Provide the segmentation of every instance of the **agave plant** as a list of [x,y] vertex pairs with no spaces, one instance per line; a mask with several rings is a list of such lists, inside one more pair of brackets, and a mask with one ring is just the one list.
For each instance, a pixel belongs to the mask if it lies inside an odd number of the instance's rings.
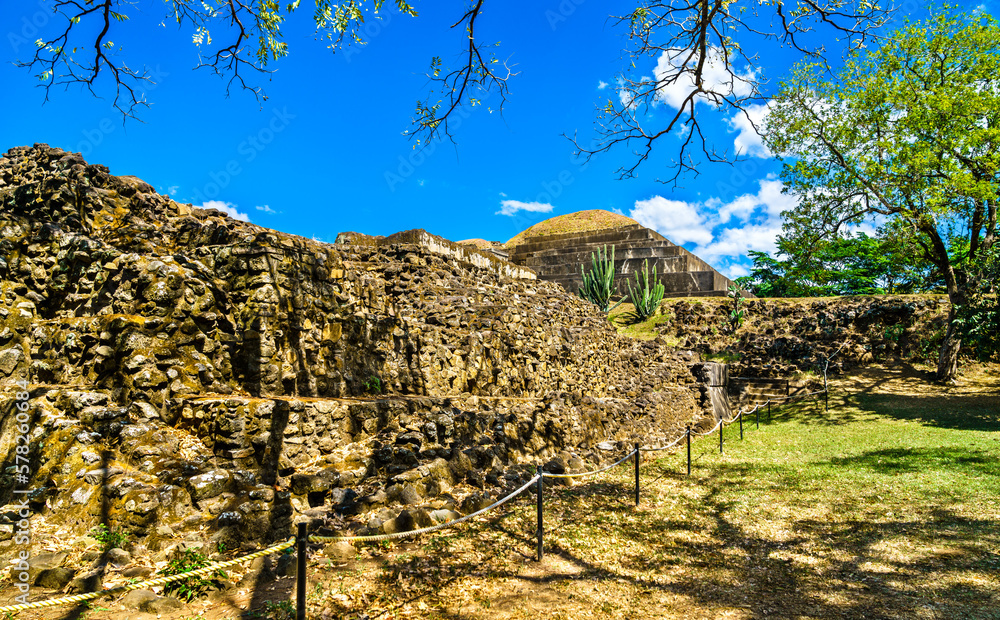
[[585,266],[581,264],[581,270],[583,277],[583,284],[579,292],[580,296],[598,306],[602,312],[609,312],[624,302],[624,298],[614,305],[610,306],[614,288],[614,277],[615,273],[614,262],[615,248],[612,244],[610,258],[609,258],[606,245],[596,253],[592,253],[592,268],[589,273],[585,271]]
[[664,286],[657,277],[657,271],[655,265],[651,277],[648,270],[648,259],[644,264],[642,272],[637,271],[635,275],[637,286],[634,290],[629,280],[628,284],[630,301],[635,308],[636,319],[641,321],[655,314],[664,293]]

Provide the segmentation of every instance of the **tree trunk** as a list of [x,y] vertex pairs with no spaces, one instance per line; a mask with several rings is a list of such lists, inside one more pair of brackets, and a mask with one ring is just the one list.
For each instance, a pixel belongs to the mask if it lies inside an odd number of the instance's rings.
[[936,376],[939,381],[952,381],[957,377],[958,363],[958,357],[961,345],[961,336],[956,324],[957,312],[958,308],[966,303],[966,293],[965,282],[960,283],[950,262],[947,248],[932,219],[926,218],[920,222],[920,227],[930,238],[935,261],[943,273],[950,302],[950,307],[946,332],[940,350]]
[[949,312],[947,329],[939,354],[936,378],[941,381],[952,381],[957,377],[958,367],[958,359],[961,343],[961,336],[957,333],[957,329],[955,321],[956,315],[956,305],[953,300]]

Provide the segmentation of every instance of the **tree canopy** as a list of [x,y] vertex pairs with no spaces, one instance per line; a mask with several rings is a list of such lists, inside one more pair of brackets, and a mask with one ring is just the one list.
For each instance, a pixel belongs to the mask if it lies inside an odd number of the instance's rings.
[[921,255],[918,246],[883,229],[875,237],[862,232],[820,240],[806,252],[797,252],[786,243],[779,246],[779,256],[786,255],[783,260],[773,258],[764,252],[753,251],[749,253],[753,266],[750,275],[736,279],[739,285],[760,297],[792,297],[903,294],[942,290],[936,270]]
[[[635,7],[611,18],[628,36],[625,70],[619,75],[620,100],[609,100],[597,119],[595,140],[575,146],[585,158],[621,146],[636,149],[634,163],[619,170],[621,177],[633,176],[660,139],[683,127],[688,132],[673,163],[674,181],[685,170],[697,174],[691,154],[696,149],[713,161],[729,161],[735,156],[709,142],[701,131],[699,103],[743,113],[753,123],[756,116],[754,101],[761,101],[762,70],[752,41],[779,43],[823,64],[826,44],[835,37],[849,47],[863,47],[885,20],[888,10],[875,3],[836,0],[639,0]],[[227,94],[233,86],[265,99],[258,78],[271,71],[272,63],[292,53],[282,34],[285,22],[306,12],[298,0],[204,0],[55,0],[53,10],[57,17],[39,39],[33,57],[18,59],[20,65],[34,71],[49,96],[55,88],[77,83],[97,94],[113,91],[113,106],[126,117],[134,117],[146,103],[141,85],[152,78],[142,59],[130,58],[113,42],[138,11],[161,8],[168,19],[191,31],[193,43],[206,51],[198,66],[224,77]],[[448,67],[439,55],[429,60],[429,90],[417,104],[409,135],[426,142],[439,135],[452,136],[449,122],[459,107],[478,105],[492,94],[502,110],[514,72],[479,35],[487,0],[464,0],[456,9],[451,27],[465,32],[456,66]],[[313,0],[312,17],[318,36],[335,51],[347,45],[363,44],[365,21],[383,19],[390,10],[416,18],[418,4],[409,0],[348,0],[335,4],[328,0]],[[647,112],[663,102],[675,109],[664,118]],[[207,44],[215,38],[216,46],[209,52]],[[651,78],[647,66],[657,67]]]
[[952,313],[938,363],[939,378],[954,378],[962,335],[955,320],[957,309],[965,305],[975,266],[995,242],[1000,163],[1000,27],[986,14],[961,15],[946,11],[932,19],[903,28],[872,53],[854,55],[832,81],[814,64],[801,64],[784,84],[765,122],[764,135],[768,148],[788,159],[781,176],[787,191],[799,198],[799,207],[787,213],[781,243],[793,255],[808,256],[825,247],[821,241],[838,237],[852,226],[868,222],[889,227],[917,246],[921,257],[936,266],[952,303]]

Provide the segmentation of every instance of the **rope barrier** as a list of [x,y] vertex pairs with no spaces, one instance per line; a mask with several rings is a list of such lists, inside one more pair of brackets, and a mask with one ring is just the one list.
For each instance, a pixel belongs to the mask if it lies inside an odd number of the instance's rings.
[[132,584],[126,584],[103,590],[36,602],[0,607],[0,613],[6,613],[47,607],[70,603],[81,602],[104,596],[133,590],[150,588],[193,577],[207,574],[254,559],[282,551],[291,547],[295,544],[295,537],[263,550],[235,559],[223,562],[219,562],[200,568],[174,575],[167,576]]
[[686,435],[686,432],[669,444],[665,446],[654,448],[640,448],[641,451],[646,452],[653,452],[666,450],[674,446],[684,439]]
[[[428,527],[398,533],[364,536],[327,536],[309,535],[308,540],[315,543],[332,542],[373,542],[398,539],[430,533],[452,527],[492,510],[510,501],[544,478],[571,478],[595,475],[617,467],[642,451],[649,452],[668,450],[690,434],[701,436],[707,436],[724,426],[725,422],[720,420],[712,429],[704,433],[687,431],[668,445],[655,448],[636,448],[614,463],[598,470],[572,474],[552,474],[544,472],[538,473],[518,489],[487,507],[451,521]],[[296,536],[271,547],[236,559],[214,563],[204,567],[177,574],[131,584],[126,584],[103,590],[36,602],[0,607],[0,614],[85,601],[108,595],[164,585],[181,580],[210,573],[251,560],[288,549],[297,544]],[[829,388],[819,391],[767,400],[764,405],[778,400],[785,401],[826,393]],[[755,413],[763,404],[758,403],[752,410],[745,412],[741,409],[728,423],[734,423],[747,413]],[[638,485],[638,468],[636,481]]]
[[554,474],[543,472],[542,476],[546,478],[570,478],[587,476],[605,472],[621,464],[635,455],[636,451],[634,449],[624,457],[618,461],[608,466],[601,469],[587,472],[568,474]]
[[502,505],[523,492],[537,481],[540,475],[536,475],[521,487],[507,496],[487,507],[454,520],[425,528],[390,534],[363,536],[322,536],[312,535],[308,537],[311,542],[375,542],[385,540],[399,539],[440,530],[454,526]]

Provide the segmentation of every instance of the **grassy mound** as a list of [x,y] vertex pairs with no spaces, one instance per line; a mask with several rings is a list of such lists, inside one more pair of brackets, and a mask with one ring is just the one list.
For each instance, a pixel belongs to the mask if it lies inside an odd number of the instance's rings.
[[481,250],[491,249],[494,245],[494,243],[490,241],[483,239],[476,238],[474,239],[468,239],[456,242],[457,244],[471,246]]
[[594,209],[557,216],[538,223],[523,231],[512,238],[503,246],[509,250],[539,237],[570,233],[582,233],[639,224],[638,222],[626,216],[608,211]]

